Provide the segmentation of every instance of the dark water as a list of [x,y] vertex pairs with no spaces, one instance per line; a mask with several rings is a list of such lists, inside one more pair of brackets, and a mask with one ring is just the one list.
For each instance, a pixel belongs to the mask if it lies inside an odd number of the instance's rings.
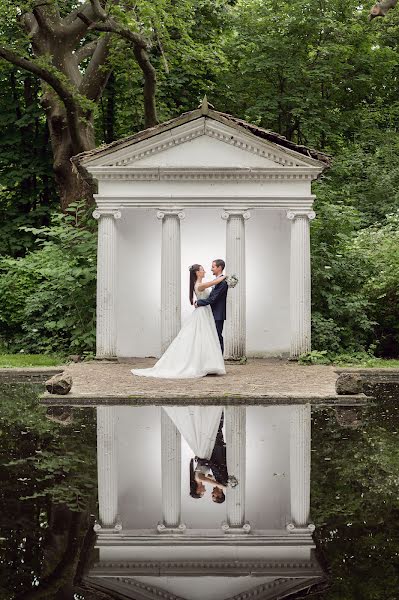
[[[37,389],[31,386],[20,385],[1,387],[0,439],[0,599],[106,600],[112,596],[89,589],[82,581],[82,576],[95,559],[93,524],[96,511],[96,435],[93,409],[57,409],[48,414],[37,402]],[[311,590],[291,597],[324,600],[399,600],[399,384],[368,385],[367,393],[375,396],[376,400],[372,406],[346,409],[313,409],[312,438],[312,519],[316,526],[315,538],[319,560],[327,573],[326,582]]]

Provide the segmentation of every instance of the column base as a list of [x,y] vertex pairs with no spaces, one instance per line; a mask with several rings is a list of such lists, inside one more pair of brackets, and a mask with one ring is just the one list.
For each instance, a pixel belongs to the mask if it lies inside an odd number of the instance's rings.
[[103,526],[99,521],[95,521],[93,528],[93,530],[97,533],[101,532],[104,533],[119,533],[121,532],[123,527],[122,524],[121,520],[117,519],[114,525],[108,526]]
[[118,361],[118,357],[116,356],[104,356],[96,355],[94,358],[94,360],[99,361],[111,361],[116,362]]
[[164,533],[169,534],[171,533],[176,534],[174,533],[183,534],[186,530],[186,526],[184,523],[180,523],[178,526],[174,527],[170,527],[161,522],[158,522],[157,527],[158,534],[159,533]]
[[222,522],[221,527],[222,531],[226,534],[246,534],[250,533],[251,529],[251,526],[249,522],[245,522],[242,526],[232,526],[227,523],[228,522]]
[[307,526],[303,527],[296,526],[293,522],[286,524],[286,528],[289,533],[297,534],[296,533],[300,534],[309,533],[313,533],[315,530],[315,526],[313,523],[309,523]]
[[245,356],[241,356],[243,357],[227,357],[224,359],[225,363],[233,365],[242,365],[247,363],[247,357]]

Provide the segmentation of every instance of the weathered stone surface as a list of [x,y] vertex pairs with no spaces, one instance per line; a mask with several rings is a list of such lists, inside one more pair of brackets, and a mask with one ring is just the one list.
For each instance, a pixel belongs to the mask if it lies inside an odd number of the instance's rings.
[[[68,397],[68,405],[72,400],[75,405],[97,405],[109,404],[150,405],[231,404],[281,404],[314,403],[341,404],[368,403],[368,399],[362,395],[347,395],[337,396],[335,389],[336,373],[334,367],[327,365],[315,365],[305,366],[283,360],[273,359],[248,359],[247,364],[226,365],[227,374],[223,376],[209,376],[197,379],[176,380],[136,377],[132,376],[131,368],[152,367],[157,360],[152,358],[125,358],[114,362],[93,360],[69,364],[66,372],[73,377],[73,387]],[[65,403],[61,396],[47,393],[46,404]]]
[[72,387],[72,377],[64,372],[52,377],[45,382],[45,386],[48,392],[52,394],[65,395],[69,393]]
[[363,392],[363,382],[361,376],[356,373],[343,373],[339,375],[336,381],[335,388],[336,386],[336,393],[340,395],[349,395],[358,394]]
[[82,356],[80,355],[70,355],[66,358],[68,358],[68,360],[77,363],[75,362],[80,362],[82,360]]

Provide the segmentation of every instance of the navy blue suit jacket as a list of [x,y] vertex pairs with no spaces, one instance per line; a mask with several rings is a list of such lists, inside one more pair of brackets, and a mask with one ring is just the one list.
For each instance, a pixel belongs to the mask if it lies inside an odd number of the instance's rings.
[[207,300],[203,299],[197,301],[197,306],[203,306],[210,305],[212,309],[213,314],[215,321],[222,321],[226,320],[226,302],[228,289],[228,285],[224,279],[223,281],[216,285],[214,287]]

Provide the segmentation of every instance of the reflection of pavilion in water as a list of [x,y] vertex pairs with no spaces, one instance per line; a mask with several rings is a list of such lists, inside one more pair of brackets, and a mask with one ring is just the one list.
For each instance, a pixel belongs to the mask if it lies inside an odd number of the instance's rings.
[[151,599],[261,599],[284,598],[319,581],[323,574],[314,554],[313,527],[309,522],[311,439],[311,404],[292,406],[226,406],[225,411],[225,432],[229,473],[237,476],[239,486],[227,490],[225,504],[213,504],[209,489],[203,499],[194,499],[189,496],[189,461],[192,453],[171,420],[161,408],[155,406],[139,407],[103,406],[97,408],[99,514],[98,535],[99,560],[89,574],[89,580],[104,589],[112,590],[124,598]]

